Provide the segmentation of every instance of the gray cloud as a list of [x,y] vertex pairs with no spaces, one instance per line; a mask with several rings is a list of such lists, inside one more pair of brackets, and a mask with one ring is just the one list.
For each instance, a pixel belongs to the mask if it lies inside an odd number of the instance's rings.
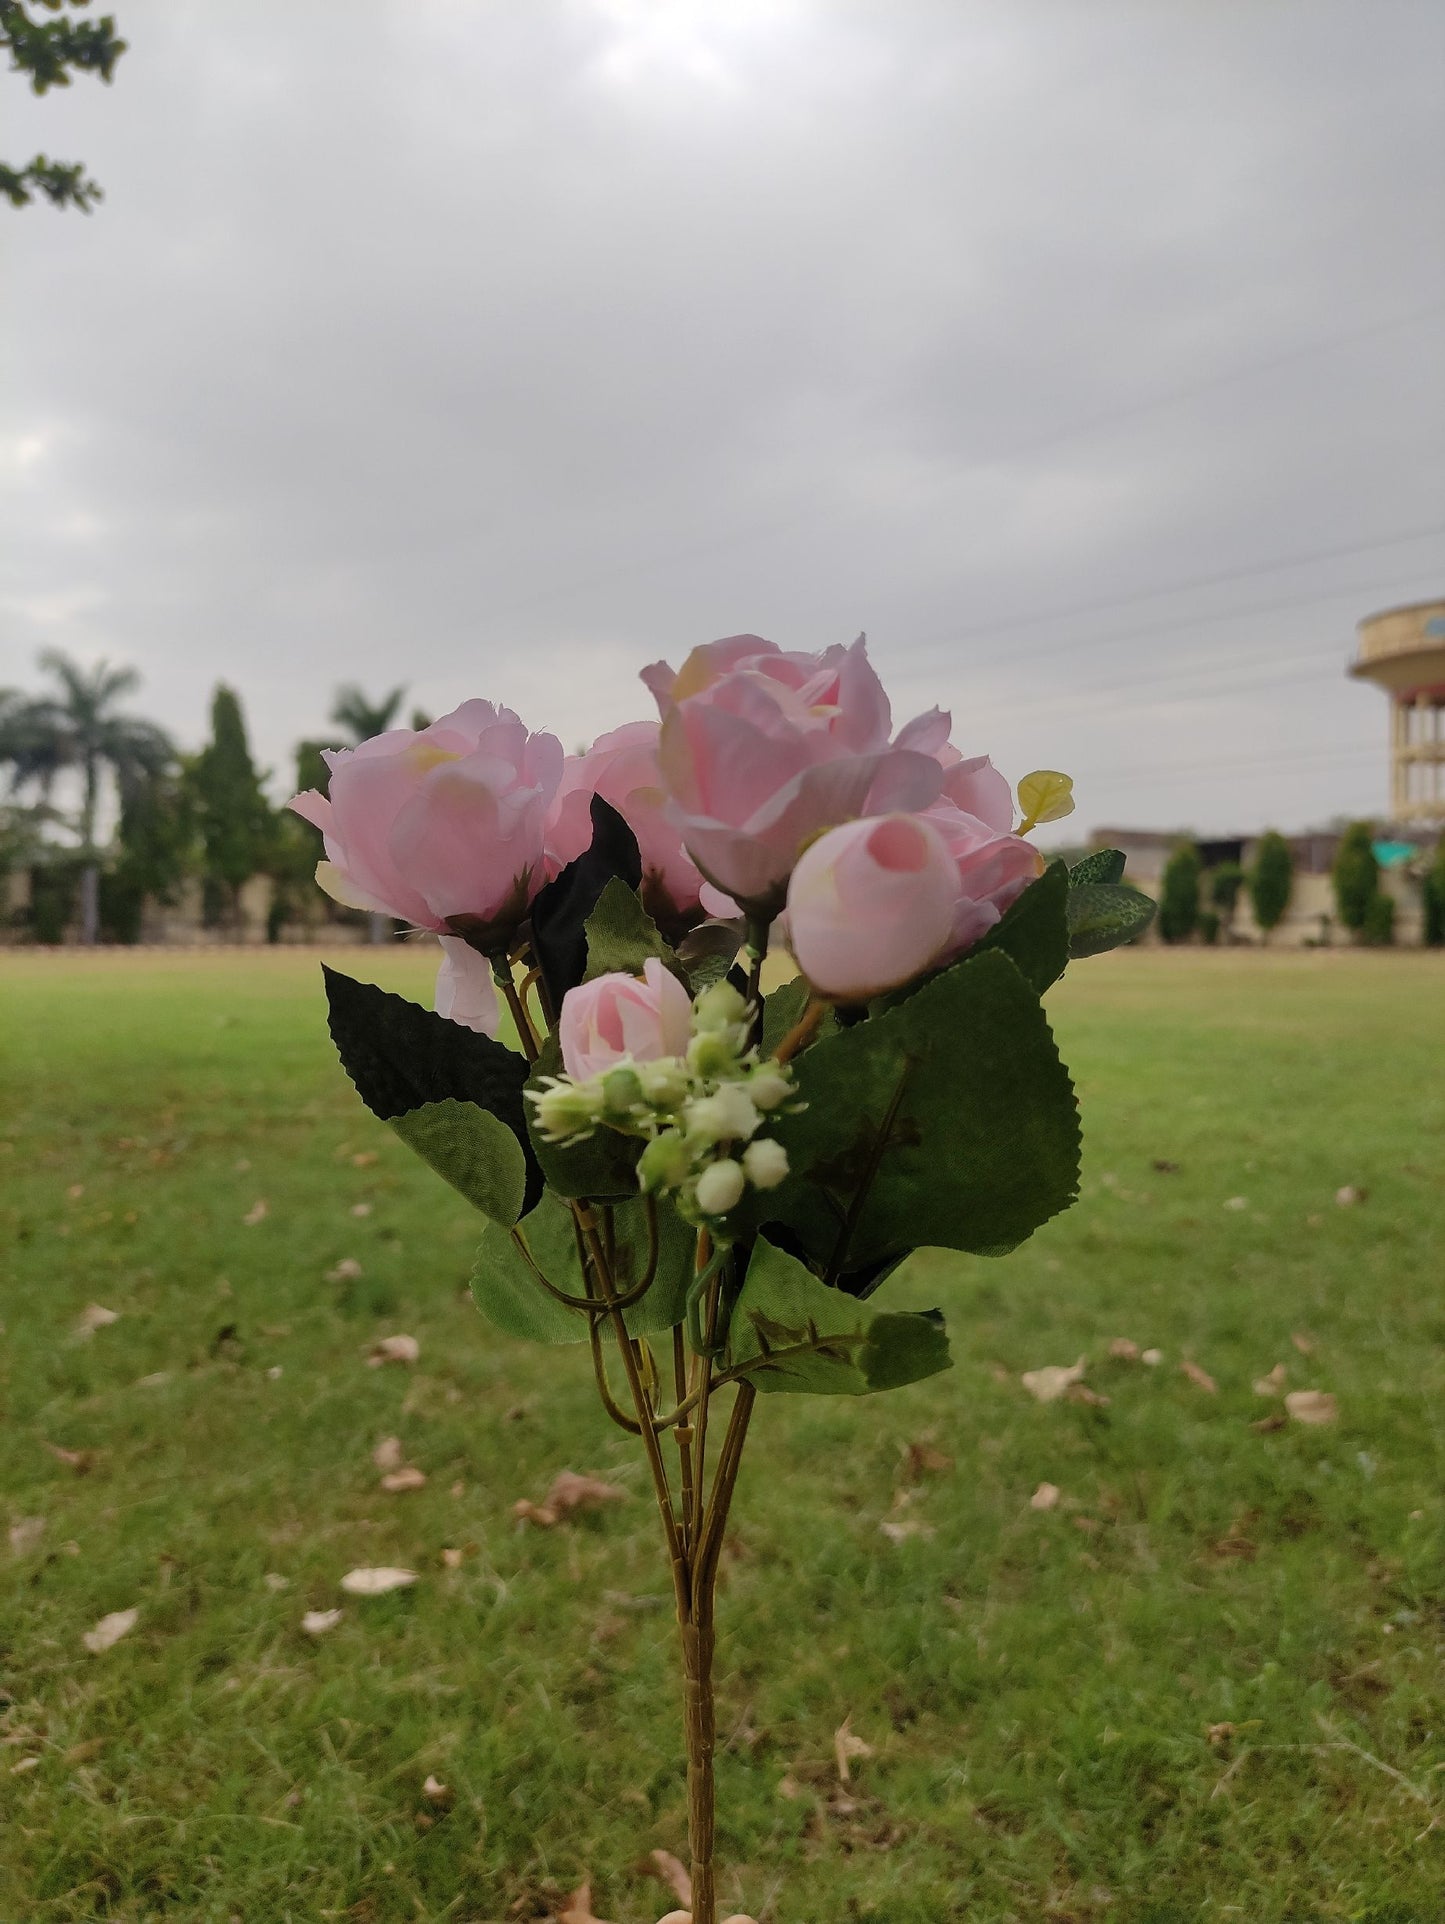
[[901,715],[938,700],[955,709],[958,739],[1016,774],[1042,763],[1078,773],[1082,820],[1287,825],[1384,805],[1383,704],[1340,674],[1358,615],[1445,587],[1445,171],[1436,118],[1445,15],[1422,2],[1173,8],[790,0],[279,1],[116,0],[130,47],[114,82],[31,103],[9,85],[6,148],[83,157],[108,189],[97,215],[5,214],[10,290],[0,452],[7,549],[0,570],[0,681],[24,680],[41,645],[134,660],[152,713],[193,741],[218,675],[240,685],[262,755],[284,769],[293,739],[320,726],[336,681],[407,682],[426,707],[491,692],[574,742],[647,709],[636,666],[741,627],[811,646],[866,630]]

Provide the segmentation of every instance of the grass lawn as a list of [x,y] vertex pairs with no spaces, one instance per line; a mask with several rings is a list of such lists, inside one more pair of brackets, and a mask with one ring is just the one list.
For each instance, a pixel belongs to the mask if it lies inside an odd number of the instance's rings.
[[[875,1400],[764,1398],[744,1468],[724,1581],[719,1669],[725,1893],[769,1924],[1347,1919],[1422,1924],[1445,1915],[1445,962],[1433,956],[1126,954],[1076,966],[1049,1003],[1084,1104],[1087,1167],[1081,1204],[1006,1261],[921,1258],[888,1286],[895,1304],[946,1309],[957,1363],[951,1374]],[[182,1919],[186,1924],[541,1920],[590,1872],[599,1917],[649,1924],[672,1902],[643,1868],[650,1848],[685,1849],[670,1603],[641,1459],[597,1409],[584,1350],[526,1348],[490,1330],[464,1293],[476,1218],[359,1104],[330,1052],[315,956],[254,956],[0,956],[0,1510],[0,1910],[3,1922]],[[629,1490],[627,1502],[551,1532],[514,1525],[510,1508],[569,1467]],[[1333,1391],[1338,1422],[1259,1427],[1283,1406],[1251,1386],[1280,1364],[1287,1388]],[[1096,1402],[1035,1402],[1018,1374],[1085,1355]],[[388,1563],[421,1573],[412,1590],[368,1601],[340,1595],[344,1571]],[[425,998],[424,961],[404,950],[340,964]],[[426,1487],[385,1494],[371,1452],[392,1435]],[[137,1608],[135,1629],[100,1655],[81,1640],[102,1615]],[[397,1332],[419,1340],[417,1365],[367,1368],[370,1345]],[[847,1717],[871,1750],[839,1784],[833,1734]],[[1156,1367],[1109,1356],[1118,1337],[1164,1353]],[[336,1628],[308,1637],[301,1616],[342,1605]],[[84,1338],[75,1324],[90,1303],[119,1315]],[[423,1796],[429,1773],[451,1788],[449,1808]]]

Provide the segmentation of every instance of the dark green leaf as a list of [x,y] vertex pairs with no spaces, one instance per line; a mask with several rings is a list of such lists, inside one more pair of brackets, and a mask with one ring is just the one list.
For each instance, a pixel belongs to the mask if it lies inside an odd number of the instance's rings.
[[1091,852],[1069,869],[1069,880],[1076,886],[1099,884],[1106,885],[1121,882],[1125,870],[1126,857],[1123,851],[1107,848]]
[[683,966],[694,996],[726,977],[742,944],[743,928],[741,921],[714,919],[704,922],[687,933],[678,944],[677,959]]
[[1077,1189],[1079,1130],[1074,1092],[1037,997],[1009,957],[996,950],[964,959],[925,984],[902,1006],[824,1038],[796,1059],[797,1090],[808,1106],[800,1113],[780,1115],[771,1129],[788,1151],[793,1174],[779,1190],[749,1193],[736,1214],[741,1227],[760,1229],[775,1221],[789,1229],[815,1269],[829,1279],[929,1244],[985,1254],[1004,1254],[1072,1201]]
[[522,1209],[532,1208],[541,1192],[543,1177],[528,1134],[521,1094],[529,1073],[525,1058],[496,1041],[375,986],[358,982],[322,965],[329,1005],[329,1027],[344,1068],[367,1107],[382,1120],[390,1121],[427,1105],[453,1100],[474,1105],[501,1120],[520,1145],[526,1173]]
[[[537,1280],[512,1237],[522,1235],[536,1265],[559,1290],[578,1297],[586,1292],[568,1203],[549,1192],[513,1232],[491,1221],[485,1225],[472,1277],[472,1292],[479,1309],[508,1334],[548,1343],[583,1342],[588,1334],[587,1314],[556,1301]],[[651,1289],[624,1317],[633,1334],[670,1328],[684,1320],[686,1294],[694,1272],[696,1235],[666,1203],[659,1203],[659,1264]],[[635,1200],[613,1211],[615,1274],[622,1290],[641,1279],[647,1259],[646,1219],[642,1203]]]
[[1066,903],[1069,895],[1069,872],[1062,861],[1056,861],[1016,899],[997,924],[969,953],[976,954],[997,948],[1009,956],[1039,996],[1064,974],[1070,954]]
[[1116,885],[1092,884],[1070,887],[1067,906],[1071,957],[1078,959],[1109,951],[1129,941],[1147,929],[1155,913],[1156,905],[1151,898],[1132,888]]
[[530,916],[533,950],[554,1010],[559,1010],[566,992],[583,980],[588,958],[585,925],[608,883],[618,877],[634,892],[641,882],[641,863],[636,838],[622,816],[598,795],[591,798],[593,837],[589,850],[564,867],[535,897]]
[[615,876],[607,881],[585,923],[586,961],[584,980],[589,981],[613,971],[641,976],[647,959],[658,958],[682,978],[673,953],[644,909],[637,892]]
[[742,1368],[761,1392],[862,1395],[915,1382],[952,1366],[942,1319],[936,1312],[873,1312],[854,1298],[825,1286],[801,1263],[761,1238],[755,1245],[742,1291],[730,1317],[727,1368]]
[[472,1103],[448,1098],[388,1119],[395,1133],[478,1209],[504,1226],[516,1222],[522,1211],[526,1193],[527,1161],[520,1141],[496,1115]]

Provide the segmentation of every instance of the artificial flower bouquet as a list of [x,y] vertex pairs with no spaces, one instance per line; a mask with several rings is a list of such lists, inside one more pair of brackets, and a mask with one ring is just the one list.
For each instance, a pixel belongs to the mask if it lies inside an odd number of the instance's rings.
[[862,642],[805,655],[739,635],[643,672],[661,719],[621,727],[575,758],[506,709],[473,699],[420,732],[397,730],[329,756],[329,794],[298,795],[291,805],[325,834],[318,880],[337,899],[436,933],[442,950],[434,1011],[327,970],[331,1034],[360,1097],[483,1216],[472,1290],[481,1311],[514,1336],[587,1345],[605,1413],[641,1443],[655,1491],[680,1625],[694,1924],[715,1924],[713,1658],[718,1557],[758,1394],[865,1394],[915,1382],[950,1365],[941,1316],[889,1302],[885,1286],[916,1247],[1002,1256],[1075,1198],[1080,1144],[1075,1097],[1039,1000],[1071,960],[1132,940],[1153,913],[1149,899],[1124,886],[1117,850],[1045,865],[1027,833],[1072,809],[1068,778],[1042,770],[1012,788],[986,757],[964,759],[938,709],[893,732],[889,704]]

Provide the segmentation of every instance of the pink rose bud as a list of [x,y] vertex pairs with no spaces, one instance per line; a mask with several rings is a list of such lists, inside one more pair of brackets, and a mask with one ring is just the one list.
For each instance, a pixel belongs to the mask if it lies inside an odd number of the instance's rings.
[[858,1002],[911,980],[929,967],[950,938],[959,886],[957,867],[940,833],[920,816],[896,814],[846,824],[818,838],[799,859],[786,899],[792,951],[803,973],[816,990],[837,1000]]
[[439,941],[444,954],[438,973],[435,996],[436,1012],[447,1019],[492,1037],[498,1033],[500,1013],[491,963],[459,937],[442,936]]
[[697,910],[703,879],[685,851],[679,829],[669,817],[658,761],[659,724],[640,720],[600,736],[584,755],[567,757],[548,827],[547,848],[553,866],[559,869],[586,851],[592,840],[591,797],[597,793],[623,816],[637,838],[642,864],[644,898],[653,911],[685,918]]
[[948,718],[935,713],[912,724],[891,742],[891,708],[860,639],[850,647],[835,646],[819,654],[785,653],[769,642],[746,634],[695,649],[678,673],[660,662],[642,674],[663,715],[658,762],[684,844],[708,883],[756,915],[776,916],[800,850],[822,830],[857,817],[926,807],[941,792],[945,777],[938,750],[947,740]]
[[623,1063],[639,1063],[684,1055],[688,1046],[693,1005],[686,989],[656,958],[648,958],[642,978],[624,973],[609,973],[571,989],[564,998],[559,1027],[564,1069],[575,1081],[586,1081]]
[[389,913],[419,927],[505,934],[523,919],[531,897],[546,879],[544,848],[546,820],[563,769],[562,745],[549,733],[530,734],[513,711],[472,699],[422,731],[391,730],[353,749],[324,752],[330,773],[329,798],[311,790],[292,798],[289,806],[324,832],[327,859],[316,871],[319,885],[345,905]]
[[953,926],[943,959],[958,955],[981,939],[1000,920],[1003,913],[1044,868],[1043,858],[1032,844],[1013,833],[999,832],[985,821],[942,800],[924,813],[923,818],[940,833],[957,867],[957,886]]

